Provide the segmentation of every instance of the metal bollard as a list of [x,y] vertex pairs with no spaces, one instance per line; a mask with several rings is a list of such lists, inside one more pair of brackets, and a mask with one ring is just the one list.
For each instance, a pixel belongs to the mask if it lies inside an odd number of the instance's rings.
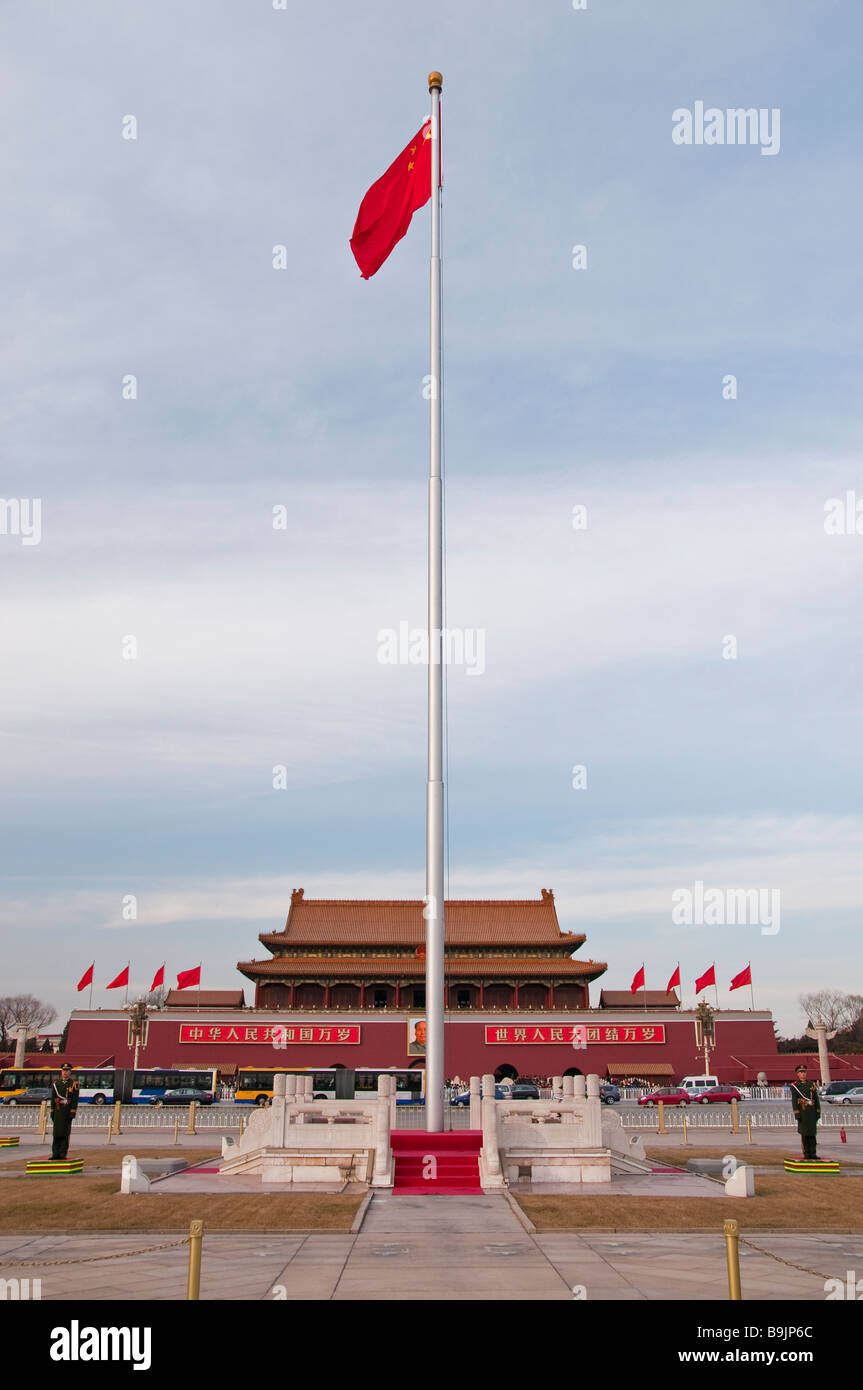
[[739,1258],[738,1229],[738,1222],[733,1219],[725,1219],[724,1224],[724,1231],[726,1242],[729,1294],[729,1300],[736,1301],[742,1300]]
[[189,1262],[186,1300],[200,1300],[200,1283],[203,1225],[202,1220],[194,1220],[190,1222],[189,1245]]
[[245,1118],[242,1113],[239,1118],[239,1137],[242,1138],[244,1133],[245,1125]]
[[658,1134],[665,1134],[664,1102],[660,1099],[657,1104],[658,1116],[658,1126],[657,1130]]
[[113,1122],[110,1118],[107,1125],[107,1130],[106,1141],[109,1145],[111,1143],[113,1135]]
[[753,1142],[752,1137],[752,1123],[751,1116],[747,1115],[746,1117],[747,1133],[747,1143],[751,1144]]
[[112,1121],[113,1119],[113,1130],[114,1134],[119,1135],[121,1132],[121,1102],[118,1101],[114,1103]]
[[739,1104],[736,1099],[732,1099],[730,1103],[732,1124],[731,1125],[731,1133],[740,1133],[739,1114]]
[[186,1132],[190,1134],[195,1134],[195,1115],[197,1102],[193,1101],[189,1105],[189,1120]]
[[685,1113],[682,1116],[683,1140],[684,1145],[688,1146],[689,1143],[687,1135],[687,1119]]
[[46,1137],[47,1122],[48,1114],[48,1102],[43,1100],[40,1104],[39,1133],[41,1141],[44,1141]]
[[174,1141],[173,1141],[175,1145],[179,1144],[179,1116],[175,1117],[174,1134]]

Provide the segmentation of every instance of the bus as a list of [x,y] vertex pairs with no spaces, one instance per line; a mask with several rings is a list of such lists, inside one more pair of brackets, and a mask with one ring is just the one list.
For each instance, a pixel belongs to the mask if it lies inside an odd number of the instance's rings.
[[[198,1089],[216,1094],[217,1072],[196,1070],[157,1068],[136,1070],[110,1067],[95,1068],[73,1068],[73,1074],[79,1085],[79,1103],[99,1106],[119,1101],[125,1104],[155,1104],[169,1090],[184,1088]],[[16,1105],[15,1096],[29,1086],[49,1086],[62,1075],[58,1067],[39,1068],[6,1068],[0,1074],[0,1103]]]
[[[312,1076],[312,1099],[336,1099],[336,1077],[340,1068],[317,1069],[309,1068],[264,1068],[240,1066],[237,1070],[235,1104],[268,1105],[272,1099],[274,1075],[280,1075]],[[420,1068],[362,1068],[354,1071],[354,1095],[356,1099],[363,1099],[377,1092],[379,1076],[386,1075],[394,1077],[396,1084],[396,1104],[425,1104],[425,1070]]]
[[0,1103],[14,1102],[15,1095],[22,1092],[28,1087],[50,1087],[55,1080],[60,1081],[61,1072],[59,1067],[46,1064],[44,1067],[6,1068],[0,1071]]

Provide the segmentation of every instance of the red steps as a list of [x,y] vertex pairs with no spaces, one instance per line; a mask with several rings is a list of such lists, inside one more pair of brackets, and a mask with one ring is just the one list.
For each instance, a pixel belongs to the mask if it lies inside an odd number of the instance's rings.
[[418,1131],[393,1131],[391,1137],[395,1166],[393,1193],[397,1195],[452,1195],[481,1194],[478,1161],[482,1140],[482,1131],[460,1131],[437,1133]]

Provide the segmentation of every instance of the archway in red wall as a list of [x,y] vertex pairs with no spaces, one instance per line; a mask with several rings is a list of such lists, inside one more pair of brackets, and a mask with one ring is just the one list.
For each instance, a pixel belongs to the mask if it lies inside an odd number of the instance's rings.
[[573,1066],[566,1069],[563,1073],[564,1076],[578,1076],[583,1074],[579,1068]]
[[503,1063],[498,1066],[494,1073],[495,1081],[499,1082],[506,1078],[507,1079],[517,1080],[519,1075],[518,1069],[511,1064],[507,1063]]

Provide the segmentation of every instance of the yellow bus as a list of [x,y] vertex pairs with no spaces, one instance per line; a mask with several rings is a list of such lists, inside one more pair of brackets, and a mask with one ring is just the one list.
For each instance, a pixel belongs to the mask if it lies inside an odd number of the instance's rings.
[[[339,1068],[320,1069],[295,1067],[263,1068],[252,1066],[240,1066],[236,1074],[235,1104],[268,1105],[272,1099],[274,1075],[312,1076],[312,1099],[334,1099],[336,1095],[336,1078]],[[421,1068],[393,1068],[359,1068],[355,1071],[354,1093],[357,1100],[377,1092],[379,1075],[394,1076],[396,1083],[396,1099],[398,1104],[425,1104],[425,1071]]]

